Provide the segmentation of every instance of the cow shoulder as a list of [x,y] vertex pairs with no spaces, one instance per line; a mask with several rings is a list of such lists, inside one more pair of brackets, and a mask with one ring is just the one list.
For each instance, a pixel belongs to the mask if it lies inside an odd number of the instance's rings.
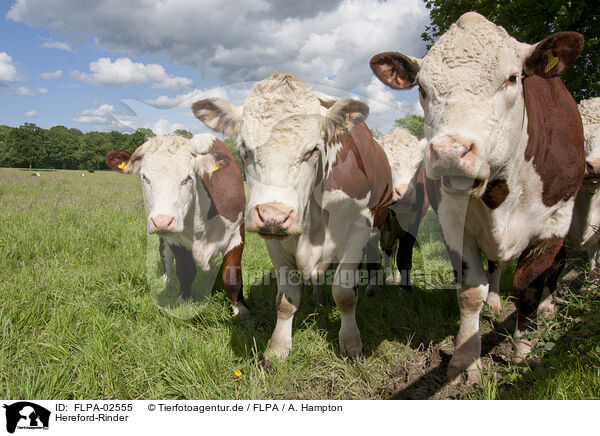
[[376,224],[379,228],[385,221],[387,214],[387,208],[392,204],[392,173],[385,152],[373,138],[369,129],[365,123],[361,124],[346,134],[339,137],[341,147],[338,151],[337,156],[328,175],[324,181],[324,191],[341,190],[351,198],[363,199],[369,195],[369,201],[368,206],[372,211],[375,217]]
[[558,76],[547,80],[537,76],[530,76],[524,82],[524,91],[528,123],[527,132],[529,137],[525,153],[525,160],[533,160],[533,165],[543,184],[542,202],[545,206],[549,207],[561,200],[575,196],[582,181],[585,167],[585,161],[583,143],[583,129],[581,119],[575,101]]
[[202,181],[207,190],[212,202],[208,215],[209,219],[217,215],[221,216],[232,222],[236,221],[245,208],[245,195],[241,171],[232,153],[230,152],[222,141],[215,139],[213,142],[209,152],[215,159],[216,164],[214,171],[206,172],[202,174]]

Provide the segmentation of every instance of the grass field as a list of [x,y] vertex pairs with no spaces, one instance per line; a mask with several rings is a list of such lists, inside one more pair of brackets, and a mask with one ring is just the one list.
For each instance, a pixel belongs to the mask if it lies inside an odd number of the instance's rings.
[[[541,321],[538,331],[540,364],[534,368],[516,368],[509,365],[510,335],[514,327],[513,307],[510,301],[510,270],[502,279],[504,313],[496,320],[485,308],[481,325],[484,353],[482,386],[448,386],[444,379],[460,317],[454,290],[416,288],[412,293],[399,295],[398,287],[387,287],[369,299],[360,288],[357,318],[364,345],[364,355],[353,362],[338,356],[339,313],[333,303],[318,310],[307,288],[294,321],[293,350],[286,362],[277,362],[273,372],[265,372],[260,363],[275,322],[275,283],[265,284],[260,279],[272,269],[263,241],[254,234],[248,234],[243,260],[246,278],[245,295],[253,316],[245,322],[232,319],[229,299],[218,280],[210,301],[195,306],[193,317],[178,317],[158,304],[147,279],[145,215],[139,179],[105,171],[81,176],[81,171],[41,171],[41,177],[32,177],[28,171],[0,168],[0,397],[10,399],[242,399],[533,398],[600,399],[600,296],[598,283],[585,275],[582,259],[571,253],[567,274],[562,283],[563,296],[560,315],[552,321]],[[435,216],[430,211],[419,234],[420,250],[415,253],[416,269],[450,271]]]

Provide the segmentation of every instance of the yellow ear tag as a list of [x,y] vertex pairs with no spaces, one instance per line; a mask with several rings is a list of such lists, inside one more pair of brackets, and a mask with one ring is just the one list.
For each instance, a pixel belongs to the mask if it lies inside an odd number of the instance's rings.
[[547,56],[547,63],[544,70],[544,73],[547,73],[555,67],[559,60],[559,58],[554,56],[550,51]]
[[207,172],[212,173],[216,171],[220,169],[219,168],[215,163],[213,166],[213,167]]
[[343,130],[344,131],[348,130],[351,126],[350,118],[350,114],[348,113],[346,113],[344,122],[343,123],[340,127],[339,125],[339,130]]
[[118,168],[125,171],[125,170],[129,170],[131,168],[127,167],[127,166],[125,161],[122,161],[118,166]]

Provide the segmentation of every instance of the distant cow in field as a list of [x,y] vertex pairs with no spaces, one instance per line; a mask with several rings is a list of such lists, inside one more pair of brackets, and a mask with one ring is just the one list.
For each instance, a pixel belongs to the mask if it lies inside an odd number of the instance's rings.
[[292,320],[300,302],[302,279],[320,280],[326,277],[329,265],[337,261],[332,287],[333,297],[341,313],[339,340],[341,354],[353,357],[362,353],[362,343],[355,316],[358,293],[357,283],[358,267],[362,260],[365,247],[373,229],[383,226],[392,198],[392,178],[385,152],[374,140],[365,122],[369,108],[361,102],[352,100],[324,101],[293,75],[274,73],[271,77],[256,83],[240,111],[218,97],[199,101],[192,105],[194,115],[212,129],[237,139],[246,170],[250,198],[247,208],[247,229],[258,233],[264,238],[277,275],[277,321],[265,358],[287,357],[292,344]]
[[576,198],[572,221],[568,239],[578,249],[588,251],[591,269],[596,271],[600,260],[600,96],[592,99],[582,101],[578,106],[583,121],[586,165],[582,186]]
[[30,175],[33,177],[39,177],[42,175],[38,172],[34,172]]
[[[406,129],[395,129],[379,140],[386,153],[392,170],[394,191],[394,202],[391,207],[387,220],[381,231],[380,245],[383,252],[385,279],[388,284],[398,281],[404,289],[411,289],[410,274],[412,267],[412,258],[413,248],[421,221],[430,206],[425,189],[425,172],[423,164],[424,152],[426,141],[420,141]],[[397,252],[396,261],[397,269],[392,272],[391,259]]]
[[[219,254],[223,254],[222,274],[225,288],[231,296],[235,315],[245,316],[249,312],[244,301],[242,285],[241,260],[244,242],[244,229],[243,216],[245,204],[245,195],[240,168],[226,146],[212,135],[197,135],[189,139],[178,136],[159,136],[151,138],[131,154],[125,151],[113,151],[106,156],[108,167],[124,173],[141,175],[144,195],[149,209],[147,224],[148,233],[160,235],[161,239],[161,258],[170,264],[170,251],[175,259],[175,267],[180,286],[181,297],[185,300],[191,298],[191,285],[197,273],[196,266],[209,271],[211,263]],[[164,272],[168,272],[169,265],[164,264]]]
[[571,220],[575,198],[583,177],[585,167],[582,124],[576,104],[559,77],[578,58],[583,46],[583,37],[575,32],[560,32],[549,36],[535,45],[521,43],[509,36],[505,30],[472,12],[463,15],[433,46],[423,58],[419,59],[398,53],[382,53],[372,58],[371,66],[376,76],[393,89],[406,89],[418,85],[425,114],[425,133],[428,143],[425,154],[427,177],[441,180],[441,199],[437,208],[443,235],[456,277],[461,320],[454,353],[448,369],[448,378],[455,382],[464,370],[471,379],[477,379],[481,348],[479,329],[479,313],[488,295],[488,276],[482,266],[481,253],[499,266],[518,258],[513,283],[513,292],[518,313],[515,334],[515,362],[522,362],[533,346],[522,334],[532,326],[527,320],[534,316],[539,302],[555,294],[557,278],[564,265],[564,242]]

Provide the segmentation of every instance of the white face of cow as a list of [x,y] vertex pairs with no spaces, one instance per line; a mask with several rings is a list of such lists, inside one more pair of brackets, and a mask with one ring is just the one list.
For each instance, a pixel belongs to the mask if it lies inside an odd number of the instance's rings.
[[384,149],[388,158],[392,171],[394,191],[394,197],[397,207],[410,207],[416,200],[416,185],[419,168],[423,162],[424,155],[424,151],[427,141],[425,140],[420,141],[406,129],[394,129],[382,138],[379,142]]
[[190,140],[179,136],[164,136],[152,138],[142,145],[130,156],[124,156],[119,159],[112,159],[113,165],[109,162],[111,154],[106,158],[110,166],[123,172],[139,174],[142,181],[144,195],[148,209],[147,229],[149,233],[155,233],[165,236],[170,234],[183,232],[185,219],[193,210],[197,180],[197,175],[207,169],[203,168],[215,162],[211,155],[205,155],[214,139],[213,135],[198,135]]
[[342,100],[337,102],[328,110],[322,107],[318,98],[300,81],[290,74],[276,74],[256,84],[246,100],[241,113],[221,99],[209,99],[196,102],[192,108],[195,116],[212,129],[237,139],[246,170],[249,194],[246,216],[246,229],[268,237],[280,238],[303,233],[308,223],[307,216],[311,197],[323,164],[335,157],[337,136],[363,121],[369,112],[365,104],[351,100]]
[[537,74],[543,77],[552,77],[561,73],[573,63],[579,54],[571,47],[583,44],[579,34],[564,32],[550,36],[535,46],[521,43],[509,36],[505,30],[476,13],[467,13],[462,16],[434,45],[422,60],[397,53],[383,53],[371,59],[371,66],[375,74],[386,84],[396,89],[406,89],[418,84],[420,91],[420,101],[425,113],[425,135],[428,141],[425,157],[427,175],[432,178],[441,178],[446,192],[457,195],[483,195],[488,179],[495,177],[506,168],[513,157],[518,158],[518,147],[526,144],[526,127],[523,82],[524,74]]
[[581,115],[584,129],[584,141],[586,160],[586,167],[583,185],[587,188],[597,189],[600,185],[600,96],[592,99],[585,100],[580,103],[578,107]]

